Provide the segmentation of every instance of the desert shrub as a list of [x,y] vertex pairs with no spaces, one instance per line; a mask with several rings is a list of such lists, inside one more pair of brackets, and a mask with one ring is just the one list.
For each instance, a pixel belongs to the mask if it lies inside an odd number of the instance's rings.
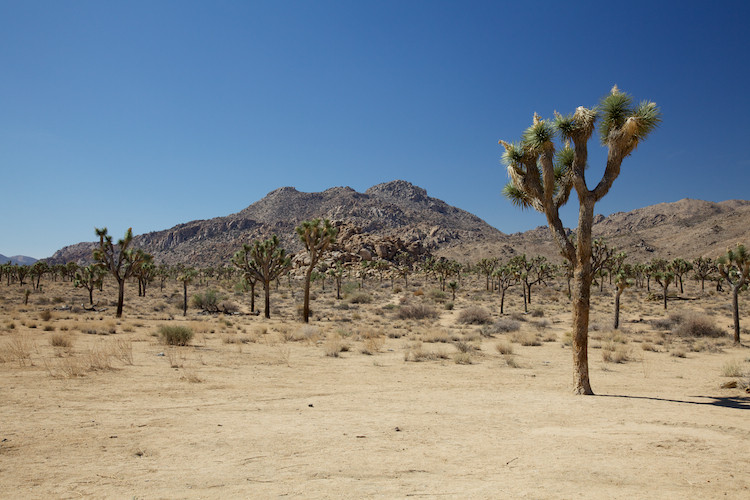
[[372,298],[370,294],[364,291],[357,291],[359,292],[352,293],[349,297],[349,302],[353,304],[368,304],[372,302]]
[[178,325],[163,325],[158,328],[158,333],[164,343],[168,345],[174,345],[183,346],[187,345],[193,337],[194,333],[189,327]]
[[414,296],[419,297],[424,295],[424,291],[422,289],[418,289],[413,292],[413,294]]
[[225,314],[233,314],[239,311],[239,306],[235,303],[231,301],[227,300],[223,300],[219,303],[218,308]]
[[428,293],[428,297],[434,301],[437,302],[443,302],[445,301],[447,296],[446,292],[443,291],[439,289],[431,289]]
[[492,319],[490,313],[484,308],[477,306],[471,306],[471,307],[461,310],[457,319],[457,323],[483,325],[492,323]]
[[456,364],[467,365],[473,364],[472,358],[470,352],[459,352],[454,354],[454,361]]
[[423,349],[421,342],[416,344],[412,345],[405,351],[404,360],[408,362],[410,361],[415,362],[444,359],[448,359],[449,356],[443,351],[428,351]]
[[368,355],[372,355],[379,352],[383,347],[385,343],[385,339],[379,336],[373,336],[365,337],[364,343],[360,351],[363,354]]
[[446,343],[450,341],[451,337],[447,331],[443,330],[432,330],[422,335],[422,341],[430,343]]
[[685,358],[686,356],[686,351],[683,347],[680,347],[673,349],[670,353],[671,356],[681,358]]
[[392,290],[392,291],[394,294],[398,294],[403,292],[403,289],[399,286],[395,286]]
[[673,330],[674,334],[684,337],[712,337],[714,338],[723,337],[727,334],[715,325],[715,323],[705,316],[691,315],[682,318]]
[[516,321],[522,322],[526,322],[526,318],[524,314],[520,312],[515,312],[510,315],[510,318]]
[[532,332],[516,332],[510,337],[513,342],[519,343],[523,346],[538,346],[543,345],[536,334]]
[[193,306],[205,312],[214,313],[219,312],[219,306],[220,298],[219,293],[215,290],[208,290],[202,293],[195,294],[192,299]]
[[72,348],[73,342],[69,335],[57,334],[52,334],[49,340],[50,345],[54,347],[65,348]]
[[741,362],[737,360],[732,360],[722,365],[722,376],[727,377],[735,377],[739,378],[744,376],[743,368]]
[[631,352],[630,348],[622,344],[609,343],[602,348],[602,358],[604,362],[620,363],[624,363],[630,360],[631,356]]
[[413,305],[409,304],[404,304],[398,308],[396,314],[398,319],[435,319],[438,315],[437,311],[432,307],[422,304]]
[[42,321],[49,321],[52,317],[52,312],[48,310],[43,310],[45,311],[40,312],[39,317]]
[[470,353],[478,349],[474,344],[469,342],[465,341],[454,341],[454,345],[460,353]]
[[317,341],[320,336],[320,332],[318,328],[312,325],[306,324],[292,332],[286,330],[281,333],[285,341],[298,341],[313,342]]
[[520,329],[520,322],[516,320],[508,318],[500,318],[489,327],[490,333],[507,333],[517,331]]
[[509,355],[513,354],[513,347],[512,343],[511,343],[506,340],[497,343],[496,345],[496,349],[500,354],[505,355]]
[[339,357],[341,352],[347,351],[348,349],[343,342],[340,336],[336,334],[336,335],[329,336],[324,345],[324,354],[329,357]]
[[445,309],[449,311],[454,309],[454,303],[452,302],[447,302],[445,305]]
[[540,308],[533,309],[530,314],[532,315],[531,316],[535,318],[539,318],[544,317],[544,310]]

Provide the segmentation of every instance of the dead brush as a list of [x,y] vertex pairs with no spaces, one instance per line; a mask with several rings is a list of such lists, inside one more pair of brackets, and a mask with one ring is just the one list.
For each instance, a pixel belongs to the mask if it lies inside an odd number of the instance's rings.
[[619,363],[625,363],[631,359],[631,348],[622,344],[615,344],[610,342],[602,346],[602,359],[604,362]]
[[381,351],[385,344],[385,339],[379,335],[369,332],[364,335],[363,344],[362,348],[360,349],[360,353],[367,355],[373,355]]
[[514,350],[512,343],[506,340],[501,340],[503,341],[498,342],[495,347],[498,353],[502,355],[509,355],[513,354]]
[[719,338],[724,337],[728,334],[723,330],[717,327],[714,321],[707,317],[694,314],[682,317],[673,330],[673,334],[683,337],[704,337]]
[[404,357],[404,362],[419,362],[444,359],[450,358],[444,350],[432,351],[425,350],[421,342],[415,342],[417,343],[410,344],[405,352]]
[[36,351],[36,345],[29,335],[21,333],[14,333],[9,336],[7,340],[0,348],[0,361],[16,361],[20,367],[34,366],[31,358],[32,352]]
[[348,350],[345,346],[342,338],[337,334],[333,334],[329,336],[324,344],[324,352],[325,356],[332,357],[339,357],[341,352],[344,352]]
[[540,340],[538,335],[534,332],[528,331],[520,331],[512,334],[510,338],[512,342],[518,343],[524,346],[540,346],[543,344]]
[[66,350],[72,348],[74,343],[72,338],[70,335],[62,334],[52,334],[49,339],[49,343],[52,347],[59,348]]
[[484,325],[492,323],[492,318],[488,310],[479,306],[471,306],[460,311],[456,322],[463,324]]

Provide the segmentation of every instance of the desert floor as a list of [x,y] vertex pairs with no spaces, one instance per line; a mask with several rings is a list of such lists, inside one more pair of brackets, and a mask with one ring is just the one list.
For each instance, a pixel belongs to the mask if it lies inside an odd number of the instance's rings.
[[[501,316],[498,294],[484,291],[484,280],[464,281],[454,302],[431,281],[417,278],[404,291],[373,279],[360,290],[349,283],[343,300],[337,302],[331,283],[315,285],[314,318],[308,326],[296,319],[301,287],[283,282],[272,294],[272,319],[249,315],[201,315],[193,307],[184,319],[181,311],[182,289],[175,283],[152,285],[143,299],[129,283],[123,319],[114,319],[112,282],[94,296],[108,310],[96,312],[80,309],[88,294],[66,282],[43,282],[43,292],[34,291],[24,306],[24,286],[0,284],[0,495],[4,498],[405,498],[750,498],[750,396],[746,391],[750,369],[750,349],[733,346],[729,335],[731,315],[729,293],[702,292],[694,282],[687,284],[683,299],[670,301],[668,312],[642,290],[629,289],[622,296],[621,330],[611,330],[614,297],[609,287],[594,293],[589,356],[594,397],[572,395],[572,356],[569,344],[570,308],[563,284],[534,288],[529,314],[524,314],[519,288],[511,289]],[[196,334],[187,347],[166,346],[157,335],[159,325],[188,325]],[[690,337],[675,332],[695,315],[728,333],[724,338]],[[440,315],[432,319],[397,319],[401,306],[418,304],[433,307]],[[461,313],[479,307],[492,315],[488,325],[461,324]],[[225,295],[247,312],[249,299],[225,288]],[[189,294],[223,287],[217,283],[190,286]],[[747,294],[740,298],[744,322],[750,321]]]

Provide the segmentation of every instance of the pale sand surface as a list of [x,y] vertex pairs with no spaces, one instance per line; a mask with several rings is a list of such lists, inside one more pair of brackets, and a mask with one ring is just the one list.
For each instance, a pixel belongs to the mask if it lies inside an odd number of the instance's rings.
[[[688,352],[684,358],[643,350],[632,340],[632,361],[623,364],[603,363],[599,348],[590,350],[592,382],[596,397],[570,395],[572,372],[571,350],[561,341],[570,321],[562,303],[546,330],[560,339],[537,346],[513,345],[518,368],[509,367],[494,345],[509,338],[503,334],[473,341],[482,349],[472,355],[473,365],[459,365],[451,359],[405,363],[404,355],[416,332],[451,324],[456,312],[444,312],[438,324],[411,322],[406,336],[386,339],[378,354],[362,354],[356,337],[343,339],[352,348],[337,358],[325,356],[325,341],[285,342],[275,329],[300,328],[298,321],[245,316],[231,319],[233,329],[241,325],[253,340],[245,344],[225,343],[226,335],[242,335],[234,331],[221,334],[219,318],[200,319],[218,329],[197,334],[192,347],[166,347],[150,334],[162,320],[152,313],[135,322],[133,311],[117,324],[117,335],[89,335],[69,327],[76,344],[67,354],[51,348],[40,325],[27,332],[18,319],[13,331],[6,329],[11,320],[44,308],[13,309],[6,305],[0,325],[4,327],[0,343],[24,331],[35,340],[31,367],[7,361],[0,363],[2,382],[0,413],[0,494],[4,498],[406,498],[750,498],[750,397],[739,388],[721,389],[723,365],[735,360],[748,368],[749,349],[724,345],[720,352]],[[62,378],[59,369],[64,361],[116,340],[132,340],[133,365],[113,360],[112,369],[86,373],[84,377]],[[354,330],[366,323],[373,332],[392,332],[391,321],[375,310],[343,326]],[[425,343],[423,348],[454,355],[454,345]],[[112,319],[112,309],[90,320],[105,323]],[[642,314],[632,305],[624,321]],[[315,324],[330,335],[325,319]],[[57,328],[67,320],[58,312]]]

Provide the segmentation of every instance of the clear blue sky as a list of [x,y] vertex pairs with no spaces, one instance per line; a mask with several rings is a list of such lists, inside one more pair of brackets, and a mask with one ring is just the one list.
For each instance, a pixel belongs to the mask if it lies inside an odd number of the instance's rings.
[[[0,253],[44,258],[65,245],[94,240],[94,227],[107,226],[117,238],[131,225],[136,234],[168,228],[174,224],[236,213],[278,187],[289,185],[306,192],[347,185],[359,191],[381,182],[402,178],[427,189],[428,194],[476,214],[507,234],[545,224],[542,214],[517,211],[499,193],[507,179],[497,139],[516,141],[536,110],[543,116],[594,105],[615,84],[636,98],[656,101],[663,110],[664,123],[623,165],[622,174],[596,211],[605,214],[688,197],[715,201],[750,197],[750,157],[745,153],[750,135],[748,78],[750,74],[750,2],[658,1],[607,2],[397,1],[14,1],[0,0]],[[603,157],[598,142],[592,139],[589,184],[597,182]],[[575,226],[576,199],[571,199],[565,223]]]

